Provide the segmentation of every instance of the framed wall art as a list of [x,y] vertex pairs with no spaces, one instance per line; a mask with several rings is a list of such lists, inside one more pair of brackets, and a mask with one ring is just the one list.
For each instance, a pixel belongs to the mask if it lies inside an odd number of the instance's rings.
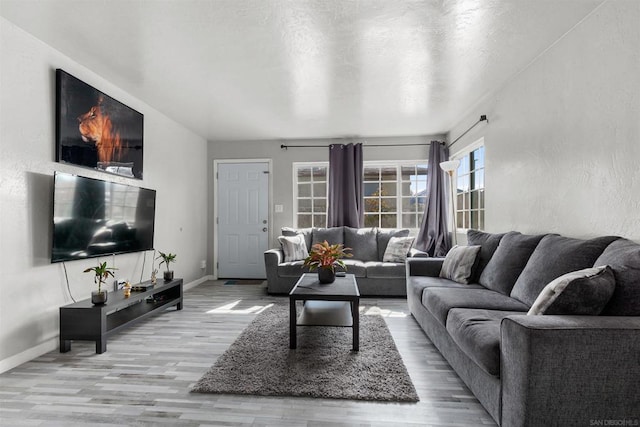
[[143,179],[143,114],[127,106],[60,69],[56,69],[56,161],[77,165],[132,178]]

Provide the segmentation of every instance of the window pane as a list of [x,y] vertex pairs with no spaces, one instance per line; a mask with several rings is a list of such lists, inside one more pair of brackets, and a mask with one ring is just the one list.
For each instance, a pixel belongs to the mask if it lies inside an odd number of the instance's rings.
[[416,208],[416,198],[408,198],[404,197],[406,198],[402,198],[402,211],[405,212],[415,212]]
[[379,221],[378,223],[379,216],[377,215],[368,215],[366,213],[364,217],[365,227],[375,227],[379,226]]
[[478,225],[478,229],[483,230],[484,228],[484,210],[480,210],[479,213]]
[[396,191],[397,185],[394,181],[393,183],[385,183],[381,184],[381,196],[394,196],[396,195]]
[[474,174],[474,183],[473,188],[475,189],[484,188],[484,169],[483,169],[476,171]]
[[305,228],[312,227],[312,217],[313,216],[309,215],[298,214],[297,219],[297,226],[300,228]]
[[326,181],[327,179],[327,168],[326,166],[323,166],[319,167],[313,167],[313,180],[316,181]]
[[401,169],[401,177],[402,181],[409,181],[415,174],[415,167],[413,166],[402,166]]
[[401,186],[401,195],[404,196],[410,196],[414,194],[413,186],[414,188],[415,186],[415,182],[413,181],[402,181]]
[[380,227],[387,228],[392,228],[397,227],[397,215],[393,214],[384,214],[382,215],[381,216],[381,222]]
[[418,199],[418,203],[416,206],[416,211],[419,213],[424,213],[426,206],[426,198],[420,198]]
[[364,196],[375,196],[379,195],[379,183],[365,183],[364,186]]
[[456,208],[457,210],[461,210],[465,209],[464,200],[464,193],[458,193],[457,196],[457,204]]
[[418,227],[416,223],[416,215],[414,214],[403,214],[402,217],[402,225],[400,225],[404,228],[416,228]]
[[380,201],[380,211],[383,212],[396,212],[397,210],[397,199],[395,198],[381,198]]
[[464,228],[464,212],[460,212],[459,210],[456,215],[457,227],[460,228]]
[[479,201],[478,205],[479,209],[484,209],[485,204],[484,197],[485,193],[484,189],[478,191],[479,199]]
[[317,227],[326,227],[326,215],[322,214],[323,215],[313,215],[314,226]]
[[472,210],[470,213],[471,221],[471,225],[470,223],[471,228],[476,229],[478,228],[478,211],[476,210]]
[[397,168],[398,167],[395,166],[391,167],[383,167],[381,170],[381,180],[384,181],[396,181],[397,179]]
[[469,175],[462,175],[457,178],[457,185],[458,191],[468,191],[470,187],[470,182],[469,184],[470,179]]
[[298,212],[303,213],[310,213],[312,212],[311,208],[312,204],[312,200],[310,199],[298,199]]
[[311,184],[298,184],[298,197],[311,197]]
[[310,181],[310,168],[298,168],[297,175],[297,181],[300,182],[306,182]]
[[478,209],[478,191],[473,191],[470,193],[471,201],[471,206],[470,204],[471,209]]
[[477,149],[472,153],[474,162],[474,168],[476,169],[483,168],[484,166],[484,147],[481,147]]
[[365,208],[365,212],[380,212],[380,203],[378,198],[365,198],[364,200]]
[[325,183],[321,183],[319,184],[313,184],[313,193],[314,197],[326,197],[327,193],[326,192],[326,185]]
[[460,159],[460,164],[458,168],[457,173],[459,175],[468,174],[470,170],[469,159],[469,155],[464,157]]
[[364,181],[374,181],[378,182],[380,180],[379,177],[379,168],[365,167],[364,170]]
[[327,204],[326,199],[314,199],[313,204],[313,212],[317,214],[318,213],[325,213],[327,209]]

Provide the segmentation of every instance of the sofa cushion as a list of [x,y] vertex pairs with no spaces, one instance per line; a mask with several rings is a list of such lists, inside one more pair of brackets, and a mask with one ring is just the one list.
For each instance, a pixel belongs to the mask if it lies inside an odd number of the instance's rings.
[[534,303],[537,297],[545,286],[553,280],[567,273],[591,267],[607,246],[618,237],[609,236],[586,240],[565,237],[557,235],[547,235],[539,243],[516,282],[511,292],[511,296],[530,306]]
[[500,348],[501,320],[510,315],[525,314],[520,312],[477,309],[454,308],[450,311],[446,324],[446,328],[451,337],[463,352],[481,368],[490,375],[500,376]]
[[614,291],[615,285],[615,280],[612,270],[607,266],[589,268],[566,274],[555,279],[546,286],[541,292],[527,314],[532,315],[599,315],[610,299]]
[[454,308],[471,308],[495,310],[501,310],[518,311],[525,315],[529,307],[521,302],[495,291],[484,289],[466,289],[428,288],[423,291],[422,303],[441,324],[445,327],[448,311]]
[[506,295],[509,295],[513,287],[524,268],[531,255],[544,235],[524,235],[518,232],[509,232],[503,236],[495,252],[482,272],[479,279],[479,283],[485,287],[496,291]]
[[413,243],[414,239],[413,237],[392,237],[389,241],[382,260],[383,262],[387,262],[404,263],[410,250]]
[[[347,267],[346,272],[350,274],[354,274],[357,278],[362,278],[366,277],[366,267],[365,263],[359,260],[349,259],[342,259],[346,267]],[[340,266],[336,267],[336,271],[344,271]]]
[[391,237],[405,237],[409,236],[410,229],[397,229],[377,228],[377,238],[378,256],[377,260],[382,261],[389,241]]
[[278,276],[283,277],[300,277],[304,273],[310,272],[308,268],[303,266],[303,261],[295,261],[291,262],[285,262],[278,265],[277,268]]
[[404,278],[406,269],[404,263],[383,262],[375,261],[370,261],[365,263],[366,273],[366,277],[371,278]]
[[479,246],[481,247],[475,263],[472,269],[472,273],[470,279],[470,283],[478,283],[481,274],[492,257],[505,233],[501,234],[488,233],[477,230],[470,229],[467,233],[467,244],[471,246]]
[[440,277],[449,279],[464,284],[469,283],[469,279],[471,275],[472,269],[481,246],[460,246],[456,245],[448,252],[444,260],[440,273]]
[[343,226],[338,227],[320,228],[314,228],[312,231],[312,236],[311,243],[312,245],[326,241],[330,244],[344,244],[344,235]]
[[595,261],[594,266],[607,265],[611,267],[616,280],[615,289],[613,295],[601,314],[606,315],[635,316],[640,316],[640,245],[633,242],[627,239],[620,239],[613,242],[607,247],[599,258]]
[[350,248],[353,259],[363,261],[378,261],[377,238],[377,230],[374,228],[353,228],[344,226],[344,246]]
[[424,290],[430,288],[477,289],[483,289],[479,284],[460,284],[451,280],[437,277],[427,276],[409,276],[406,278],[407,294],[412,296],[416,301],[422,301]]
[[303,235],[299,234],[293,236],[279,236],[278,239],[281,245],[284,255],[284,261],[287,262],[303,260],[309,256],[305,240]]
[[284,236],[294,236],[300,234],[304,236],[305,241],[308,252],[311,248],[312,234],[313,228],[308,228],[296,229],[288,227],[281,227],[281,234]]

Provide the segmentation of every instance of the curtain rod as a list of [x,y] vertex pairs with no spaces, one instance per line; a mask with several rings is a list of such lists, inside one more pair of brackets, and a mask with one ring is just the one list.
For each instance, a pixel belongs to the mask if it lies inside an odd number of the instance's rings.
[[[363,146],[368,147],[387,147],[408,146],[412,146],[429,145],[430,143],[412,143],[390,144],[363,144]],[[324,145],[288,145],[282,144],[279,148],[286,150],[289,148],[324,148],[328,147],[334,144]],[[440,141],[441,144],[445,144],[446,142]]]
[[488,124],[488,119],[486,115],[481,115],[478,121],[475,123],[463,133],[454,140],[448,147],[450,147],[454,145],[454,144],[471,130],[482,121],[487,121]]

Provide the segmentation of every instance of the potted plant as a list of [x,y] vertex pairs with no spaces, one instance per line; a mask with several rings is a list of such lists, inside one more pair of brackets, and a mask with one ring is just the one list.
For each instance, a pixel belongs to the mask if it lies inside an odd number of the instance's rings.
[[107,262],[99,263],[97,266],[91,267],[84,270],[85,273],[90,272],[95,272],[94,281],[98,286],[98,291],[92,291],[91,300],[94,305],[101,305],[106,303],[108,294],[106,289],[104,290],[101,289],[102,285],[106,280],[109,276],[114,277],[113,271],[117,268],[109,267],[107,266]]
[[332,283],[335,279],[335,267],[339,266],[346,270],[346,266],[341,258],[353,256],[349,253],[345,253],[352,248],[344,248],[343,244],[337,244],[331,245],[326,241],[313,245],[309,255],[304,261],[304,266],[308,267],[310,271],[318,269],[318,276],[320,283]]
[[166,266],[166,270],[164,273],[164,280],[169,281],[173,280],[174,272],[170,268],[170,262],[175,262],[177,254],[158,252],[161,254],[155,259],[163,259],[158,265],[159,268],[164,263]]

